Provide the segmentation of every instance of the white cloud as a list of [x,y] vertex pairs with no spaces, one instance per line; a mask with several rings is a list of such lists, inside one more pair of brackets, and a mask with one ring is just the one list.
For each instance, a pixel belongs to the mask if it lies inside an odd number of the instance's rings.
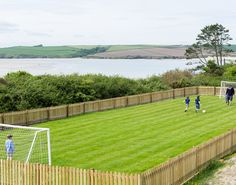
[[45,45],[76,44],[137,44],[141,43],[146,44],[189,44],[193,42],[196,36],[202,27],[209,24],[220,23],[230,29],[231,36],[236,39],[236,24],[234,20],[236,13],[234,9],[236,3],[232,0],[225,0],[223,5],[212,0],[200,0],[196,1],[190,0],[120,0],[118,1],[110,0],[23,0],[19,1],[13,0],[8,1],[0,0],[0,46],[23,45],[34,45],[40,43]]

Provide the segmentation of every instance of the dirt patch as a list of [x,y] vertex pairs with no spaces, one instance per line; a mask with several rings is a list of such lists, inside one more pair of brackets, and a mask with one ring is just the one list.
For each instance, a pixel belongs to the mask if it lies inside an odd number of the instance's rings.
[[106,52],[100,53],[93,55],[93,57],[104,58],[184,58],[184,55],[186,48],[148,48],[146,49],[135,49],[119,51]]
[[[149,48],[131,49],[115,51],[109,51],[101,53],[98,53],[94,55],[90,55],[86,57],[93,58],[99,58],[122,59],[132,59],[139,58],[154,59],[173,58],[185,58],[185,53],[186,47],[172,48],[164,48],[159,47],[161,48]],[[230,56],[235,57],[236,56],[236,52],[232,53],[231,52]]]
[[225,161],[226,166],[218,170],[214,175],[206,184],[207,185],[236,185],[236,156],[233,157]]

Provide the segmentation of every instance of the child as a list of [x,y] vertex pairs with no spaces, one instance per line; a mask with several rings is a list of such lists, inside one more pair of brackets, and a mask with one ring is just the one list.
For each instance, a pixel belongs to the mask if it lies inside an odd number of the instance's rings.
[[7,137],[7,139],[5,143],[5,149],[7,156],[7,160],[12,160],[14,151],[14,144],[12,138],[13,137],[10,133]]
[[233,97],[235,93],[234,89],[231,84],[227,89],[226,92],[226,101],[227,105],[231,105],[232,103]]
[[187,112],[189,106],[190,100],[190,99],[187,95],[187,98],[185,99],[186,109],[185,107],[185,112]]
[[200,96],[197,96],[196,100],[195,98],[196,111],[197,113],[200,109]]

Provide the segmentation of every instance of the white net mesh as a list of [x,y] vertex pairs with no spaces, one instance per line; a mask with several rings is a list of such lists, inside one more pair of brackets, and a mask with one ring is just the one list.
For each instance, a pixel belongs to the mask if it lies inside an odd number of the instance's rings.
[[236,82],[225,81],[221,81],[220,96],[218,97],[222,98],[220,97],[225,97],[226,91],[229,86],[233,86],[231,87],[236,88]]
[[10,125],[0,124],[0,158],[3,159],[7,159],[7,154],[5,150],[5,141],[6,141],[9,134],[13,136],[12,138],[14,145],[13,160],[16,160],[26,162],[34,163],[51,164],[50,146],[49,129],[40,128],[36,128]]

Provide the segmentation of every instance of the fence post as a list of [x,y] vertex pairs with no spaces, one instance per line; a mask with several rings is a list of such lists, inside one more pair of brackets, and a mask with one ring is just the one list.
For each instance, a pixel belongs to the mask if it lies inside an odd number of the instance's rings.
[[175,89],[173,89],[173,99],[175,99]]
[[113,109],[117,108],[116,107],[116,99],[114,97],[112,102],[113,104]]
[[26,109],[25,114],[26,125],[28,125],[29,121],[28,120],[28,109],[27,111]]
[[50,119],[50,109],[49,111],[50,107],[47,107],[47,116],[49,121]]
[[[101,106],[102,108],[101,103],[102,100],[100,100],[95,102],[97,103],[98,102],[98,111],[101,111]],[[96,109],[94,107],[95,103],[93,103],[93,110]],[[96,112],[96,111],[92,111],[95,112]]]
[[214,96],[216,96],[216,87],[214,85]]
[[138,174],[138,185],[144,185],[143,176],[142,174]]
[[141,103],[141,95],[138,95],[138,105],[142,104]]
[[67,103],[66,108],[66,117],[69,117],[69,105]]
[[233,141],[234,137],[233,138],[234,130],[232,128],[231,133],[231,153],[235,152],[234,151]]
[[199,163],[199,159],[200,161],[199,156],[199,147],[195,147],[196,153],[196,169],[198,172],[200,168]]
[[186,90],[184,86],[184,98],[186,95]]
[[83,104],[83,114],[85,114],[85,101]]
[[152,97],[152,93],[150,93],[150,103],[152,103],[153,102]]
[[1,116],[1,123],[4,124],[4,113],[2,113]]
[[197,93],[195,94],[199,95],[199,86],[196,87],[196,91]]

